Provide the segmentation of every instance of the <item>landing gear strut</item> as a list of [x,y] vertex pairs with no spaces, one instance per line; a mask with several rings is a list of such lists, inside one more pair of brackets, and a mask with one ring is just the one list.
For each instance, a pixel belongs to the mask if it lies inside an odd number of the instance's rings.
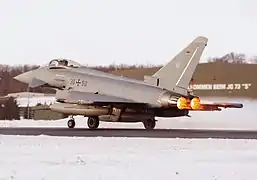
[[87,124],[90,129],[97,129],[99,125],[99,119],[96,115],[96,117],[88,117],[88,119]]
[[148,130],[153,129],[154,129],[156,124],[156,121],[153,117],[152,119],[148,119],[143,122],[143,124],[145,128],[146,129],[150,129]]
[[70,120],[68,120],[67,124],[69,128],[74,128],[75,126],[75,121],[72,115],[70,118]]

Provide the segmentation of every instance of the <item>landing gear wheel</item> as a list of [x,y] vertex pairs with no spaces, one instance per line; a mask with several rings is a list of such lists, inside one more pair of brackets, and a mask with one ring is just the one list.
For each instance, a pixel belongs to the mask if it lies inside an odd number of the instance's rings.
[[149,119],[145,121],[144,120],[143,124],[145,128],[146,129],[150,129],[148,130],[153,129],[154,129],[156,124],[156,123],[155,119]]
[[74,128],[75,126],[75,120],[74,119],[70,119],[67,123],[68,127],[70,128]]
[[99,125],[99,118],[97,117],[88,117],[88,119],[87,123],[89,128],[92,129],[97,129]]

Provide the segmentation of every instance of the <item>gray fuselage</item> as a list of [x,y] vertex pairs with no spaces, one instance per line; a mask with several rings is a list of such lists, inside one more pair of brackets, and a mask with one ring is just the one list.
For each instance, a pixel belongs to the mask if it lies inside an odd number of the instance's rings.
[[162,96],[163,95],[168,93],[171,96],[179,96],[179,94],[174,93],[170,91],[154,86],[146,84],[142,81],[132,80],[128,78],[119,77],[114,75],[107,75],[107,73],[99,72],[94,70],[92,73],[86,73],[84,68],[83,74],[77,70],[71,69],[41,69],[37,74],[37,78],[48,83],[53,86],[60,87],[65,87],[65,89],[71,89],[75,91],[94,93],[108,95],[125,98],[137,102],[147,103],[153,106],[158,107],[162,107],[159,101]]

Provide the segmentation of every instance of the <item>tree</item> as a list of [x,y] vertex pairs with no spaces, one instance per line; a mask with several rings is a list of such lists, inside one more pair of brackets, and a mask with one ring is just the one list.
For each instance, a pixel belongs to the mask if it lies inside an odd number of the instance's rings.
[[229,63],[237,63],[241,64],[243,63],[247,63],[246,59],[246,55],[242,53],[236,53],[232,52],[230,53],[223,55],[225,56],[219,57],[210,58],[206,61],[210,62],[214,62]]
[[13,120],[13,119],[17,120],[21,119],[20,118],[19,108],[17,102],[13,97],[8,97],[10,98],[6,98],[4,102],[1,103],[1,119]]
[[232,64],[233,63],[238,63],[243,64],[241,63],[246,63],[246,55],[242,53],[236,53],[232,52],[231,55]]
[[254,56],[252,57],[247,61],[251,64],[257,64],[257,56]]

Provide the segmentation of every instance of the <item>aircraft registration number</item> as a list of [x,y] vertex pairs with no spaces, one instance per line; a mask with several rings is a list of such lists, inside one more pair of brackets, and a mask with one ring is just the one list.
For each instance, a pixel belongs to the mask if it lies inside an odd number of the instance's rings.
[[72,78],[71,80],[70,78],[69,84],[72,86],[83,86],[83,87],[87,86],[88,82],[86,80],[82,80],[78,78]]

